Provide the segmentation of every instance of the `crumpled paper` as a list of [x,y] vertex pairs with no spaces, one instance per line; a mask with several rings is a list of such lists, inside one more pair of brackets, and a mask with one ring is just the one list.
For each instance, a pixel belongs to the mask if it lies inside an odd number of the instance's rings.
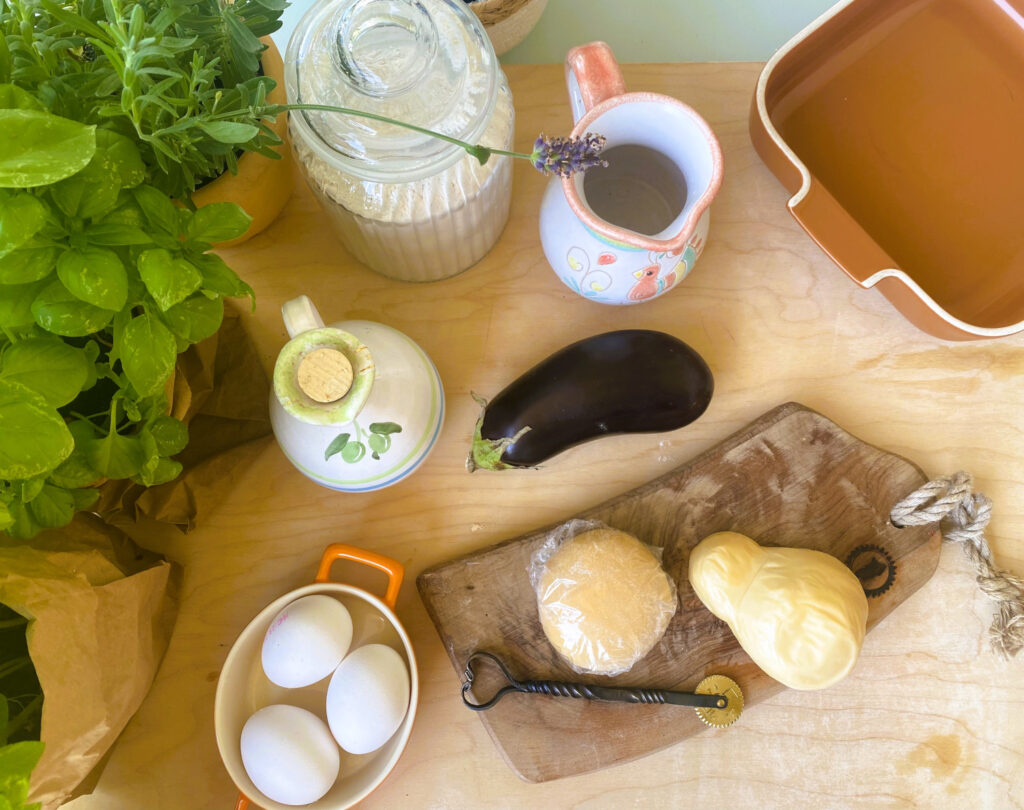
[[183,464],[183,473],[174,481],[150,489],[123,479],[102,483],[99,498],[91,513],[79,513],[67,528],[40,533],[25,546],[0,534],[0,601],[30,620],[27,632],[28,648],[44,694],[41,737],[47,748],[32,775],[30,798],[51,810],[94,782],[107,753],[148,692],[168,644],[176,617],[179,567],[140,547],[129,536],[146,545],[153,521],[173,525],[185,533],[194,527],[197,518],[221,500],[234,472],[262,449],[271,430],[268,410],[269,384],[255,347],[245,331],[238,311],[228,304],[219,333],[179,354],[175,375],[168,389],[171,414],[189,425],[189,444],[176,458]]
[[230,304],[225,307],[224,321],[219,332],[206,340],[192,346],[178,358],[171,399],[170,414],[188,424],[189,442],[185,450],[175,457],[185,468],[176,480],[149,489],[128,480],[109,481],[102,485],[100,499],[93,510],[111,524],[124,526],[144,518],[175,525],[184,533],[193,529],[197,515],[222,499],[224,482],[230,480],[232,471],[241,467],[264,446],[258,440],[271,434],[268,405],[269,384],[255,347],[245,331],[238,311]]
[[43,691],[41,737],[46,749],[31,778],[30,801],[42,801],[43,810],[57,808],[95,767],[138,708],[149,689],[170,640],[177,612],[180,568],[138,547],[123,533],[92,515],[80,513],[68,527],[41,533],[26,546],[7,539],[0,547],[0,601],[30,620],[26,633],[28,649]]

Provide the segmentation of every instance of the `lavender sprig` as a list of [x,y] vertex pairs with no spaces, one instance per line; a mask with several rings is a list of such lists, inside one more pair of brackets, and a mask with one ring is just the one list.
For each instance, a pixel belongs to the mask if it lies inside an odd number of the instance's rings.
[[[367,118],[397,125],[459,146],[478,160],[481,165],[485,164],[492,154],[528,160],[541,174],[568,177],[594,166],[607,166],[607,162],[599,157],[606,140],[604,136],[588,132],[584,136],[547,138],[543,133],[536,139],[532,153],[528,154],[509,151],[469,143],[435,131],[373,113],[338,106],[311,104],[284,104],[253,108],[255,113],[269,117],[291,110],[315,110],[333,112]],[[239,114],[233,112],[222,115],[213,115],[213,120],[228,119]]]
[[546,138],[543,133],[536,139],[530,159],[536,169],[546,175],[556,174],[562,177],[568,177],[594,166],[607,166],[607,161],[603,160],[600,155],[606,140],[604,136],[588,132],[580,137],[562,137]]

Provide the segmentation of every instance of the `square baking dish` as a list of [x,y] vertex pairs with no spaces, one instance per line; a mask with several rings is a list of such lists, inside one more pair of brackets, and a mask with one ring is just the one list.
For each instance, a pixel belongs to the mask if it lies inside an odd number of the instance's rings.
[[928,333],[954,340],[1000,337],[1024,330],[1024,0],[847,0],[834,6],[776,53],[759,78],[750,118],[751,137],[759,155],[792,195],[788,205],[793,215],[829,256],[856,282],[866,288],[875,286],[912,322]]

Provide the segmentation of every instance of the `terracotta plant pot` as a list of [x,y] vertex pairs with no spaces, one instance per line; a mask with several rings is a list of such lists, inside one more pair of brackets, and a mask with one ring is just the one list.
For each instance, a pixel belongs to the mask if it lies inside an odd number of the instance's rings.
[[470,7],[482,22],[495,50],[496,55],[500,56],[522,42],[537,23],[547,5],[548,0],[480,0],[470,3]]
[[[226,247],[242,243],[261,232],[276,218],[291,195],[293,187],[293,158],[288,142],[286,115],[281,115],[269,126],[285,142],[276,148],[283,159],[273,160],[257,153],[247,152],[238,160],[238,174],[226,173],[196,191],[191,198],[197,207],[215,202],[233,202],[238,204],[253,218],[248,231],[242,236],[215,246]],[[280,53],[270,38],[261,39],[268,47],[262,58],[264,73],[276,81],[278,86],[267,96],[268,103],[283,104],[287,101],[284,85],[283,62]]]

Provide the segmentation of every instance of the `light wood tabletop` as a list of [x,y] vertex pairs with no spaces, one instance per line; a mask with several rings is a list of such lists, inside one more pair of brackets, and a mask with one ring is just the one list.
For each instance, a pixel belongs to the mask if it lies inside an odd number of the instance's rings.
[[[478,265],[450,280],[420,286],[390,281],[357,265],[336,241],[302,181],[282,215],[266,232],[224,256],[257,291],[257,312],[243,315],[268,371],[287,338],[279,313],[281,303],[301,293],[311,295],[327,321],[355,318],[384,322],[409,334],[433,358],[445,383],[447,421],[432,456],[412,477],[389,489],[364,495],[340,495],[309,482],[269,440],[254,462],[235,470],[223,497],[187,536],[168,528],[146,536],[146,544],[185,565],[181,606],[173,639],[148,697],[115,745],[94,792],[67,805],[74,810],[228,810],[237,794],[217,754],[213,723],[214,696],[219,670],[235,637],[267,603],[311,581],[324,547],[338,541],[384,553],[404,563],[408,575],[396,608],[415,645],[422,697],[409,745],[391,776],[361,805],[368,808],[901,808],[1024,808],[1024,659],[1004,663],[987,647],[992,605],[978,590],[960,549],[945,545],[934,577],[867,636],[859,662],[848,678],[823,692],[785,691],[750,709],[730,729],[710,730],[656,754],[604,771],[536,785],[518,780],[498,755],[478,718],[460,705],[459,681],[416,592],[414,578],[423,568],[568,517],[671,470],[782,402],[794,400],[816,409],[861,439],[906,457],[934,476],[966,468],[996,505],[988,539],[1000,565],[1024,573],[1024,336],[954,345],[919,332],[874,291],[860,290],[832,264],[786,212],[787,193],[754,154],[746,119],[759,64],[624,65],[628,87],[671,94],[693,105],[711,123],[725,150],[725,183],[713,207],[708,248],[692,274],[667,295],[638,306],[617,309],[585,301],[567,289],[548,268],[538,241],[537,216],[545,181],[523,161],[516,165],[511,220],[495,249]],[[491,396],[548,354],[580,338],[614,328],[654,328],[680,337],[702,354],[714,373],[717,390],[702,419],[673,434],[608,437],[571,450],[538,470],[467,474],[463,464],[479,409],[468,392]],[[571,122],[560,65],[507,67],[516,105],[516,146],[527,151],[538,132],[566,134]],[[354,572],[352,582],[379,590],[383,583]]]

